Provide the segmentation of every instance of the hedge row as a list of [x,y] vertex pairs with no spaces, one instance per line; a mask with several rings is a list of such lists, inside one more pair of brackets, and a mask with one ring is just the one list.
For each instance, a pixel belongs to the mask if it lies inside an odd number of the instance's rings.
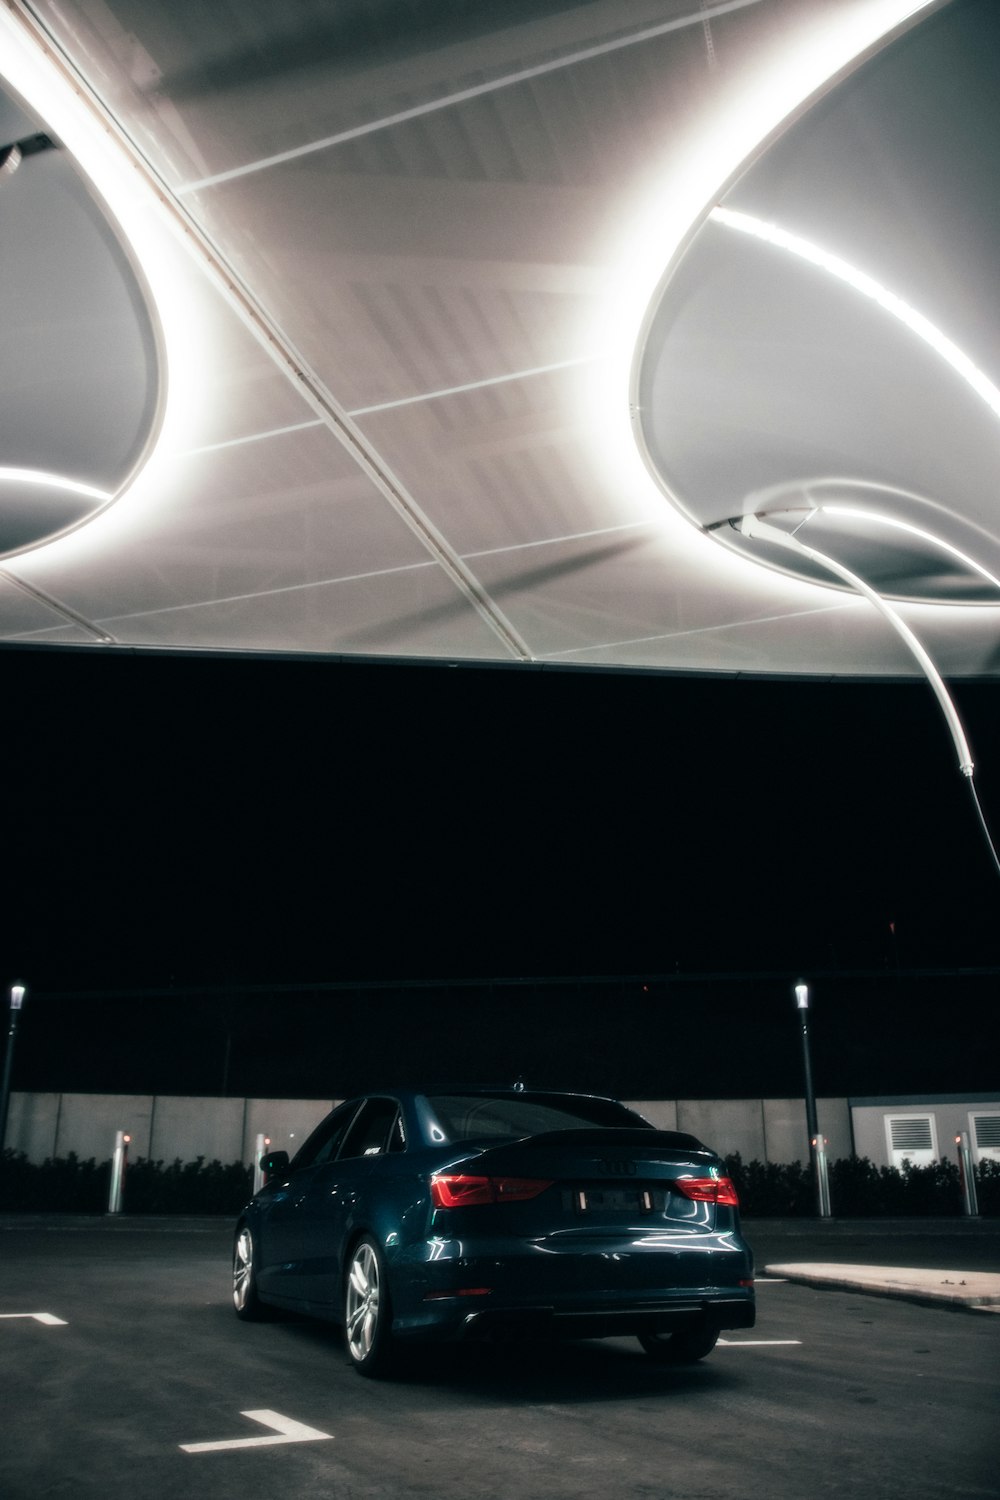
[[[880,1168],[866,1158],[848,1157],[829,1164],[831,1203],[836,1217],[922,1216],[960,1215],[963,1211],[958,1165],[946,1159],[924,1167]],[[237,1214],[252,1192],[252,1170],[239,1162],[226,1165],[200,1157],[191,1163],[138,1160],[127,1169],[123,1209],[130,1214]],[[0,1158],[0,1210],[101,1214],[107,1209],[111,1164],[69,1156],[32,1164],[23,1153],[6,1150]],[[727,1158],[727,1166],[737,1188],[745,1217],[814,1217],[815,1194],[809,1168],[803,1164],[745,1163],[737,1153]],[[1000,1162],[983,1162],[976,1169],[979,1210],[982,1216],[1000,1216]]]
[[[900,1169],[876,1165],[867,1158],[847,1157],[829,1163],[829,1180],[832,1209],[835,1217],[926,1216],[951,1216],[963,1214],[963,1198],[958,1163],[945,1158],[925,1166],[906,1164]],[[787,1164],[743,1162],[738,1153],[727,1158],[727,1165],[738,1191],[743,1214],[748,1217],[808,1217],[816,1214],[816,1193],[810,1168],[799,1162]],[[975,1168],[979,1213],[983,1216],[1000,1215],[1000,1162],[984,1161]]]
[[[252,1170],[239,1162],[227,1165],[201,1158],[184,1164],[178,1159],[168,1164],[141,1158],[127,1167],[123,1199],[124,1210],[130,1214],[237,1214],[252,1193]],[[111,1160],[99,1164],[93,1158],[82,1161],[73,1153],[64,1158],[51,1158],[38,1165],[29,1162],[24,1154],[6,1150],[0,1158],[0,1208],[7,1210],[101,1214],[108,1208]]]

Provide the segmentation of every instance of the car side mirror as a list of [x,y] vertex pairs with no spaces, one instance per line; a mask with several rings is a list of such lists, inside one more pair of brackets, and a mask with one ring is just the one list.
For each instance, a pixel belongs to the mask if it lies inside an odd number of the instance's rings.
[[266,1180],[282,1173],[286,1170],[289,1164],[289,1155],[284,1149],[264,1154],[260,1159],[260,1167]]

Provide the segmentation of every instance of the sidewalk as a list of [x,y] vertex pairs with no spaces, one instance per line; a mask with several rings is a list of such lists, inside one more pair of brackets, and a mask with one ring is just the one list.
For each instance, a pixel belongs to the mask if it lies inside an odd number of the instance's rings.
[[982,1272],[813,1262],[767,1263],[763,1275],[822,1288],[853,1291],[887,1297],[894,1297],[929,1305],[939,1305],[1000,1314],[1000,1274]]

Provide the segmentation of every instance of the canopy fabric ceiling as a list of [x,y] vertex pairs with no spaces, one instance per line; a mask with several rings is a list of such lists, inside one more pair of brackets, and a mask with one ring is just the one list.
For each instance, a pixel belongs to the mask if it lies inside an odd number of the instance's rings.
[[995,492],[1000,391],[1000,320],[995,295],[1000,108],[993,73],[1000,28],[993,0],[507,0],[289,0],[8,0],[0,13],[0,318],[0,642],[296,653],[742,673],[903,676],[919,668],[872,603],[826,571],[731,525],[751,512],[834,557],[890,599],[945,674],[973,676],[1000,672],[1000,549]]

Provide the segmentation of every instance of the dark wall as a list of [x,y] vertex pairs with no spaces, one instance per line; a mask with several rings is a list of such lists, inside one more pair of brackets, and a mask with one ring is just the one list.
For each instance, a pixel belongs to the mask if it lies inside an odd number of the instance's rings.
[[[630,1097],[797,1097],[803,1090],[801,1038],[789,982],[783,980],[725,976],[718,979],[630,980],[486,986],[376,987],[247,994],[182,993],[90,999],[37,995],[25,1010],[18,1041],[16,1087],[28,1090],[203,1094],[261,1097],[336,1097],[392,1083],[423,1085],[527,1083]],[[1000,973],[972,976],[825,976],[812,980],[811,1043],[816,1091],[834,1096],[995,1090],[1000,1023],[995,997]]]

